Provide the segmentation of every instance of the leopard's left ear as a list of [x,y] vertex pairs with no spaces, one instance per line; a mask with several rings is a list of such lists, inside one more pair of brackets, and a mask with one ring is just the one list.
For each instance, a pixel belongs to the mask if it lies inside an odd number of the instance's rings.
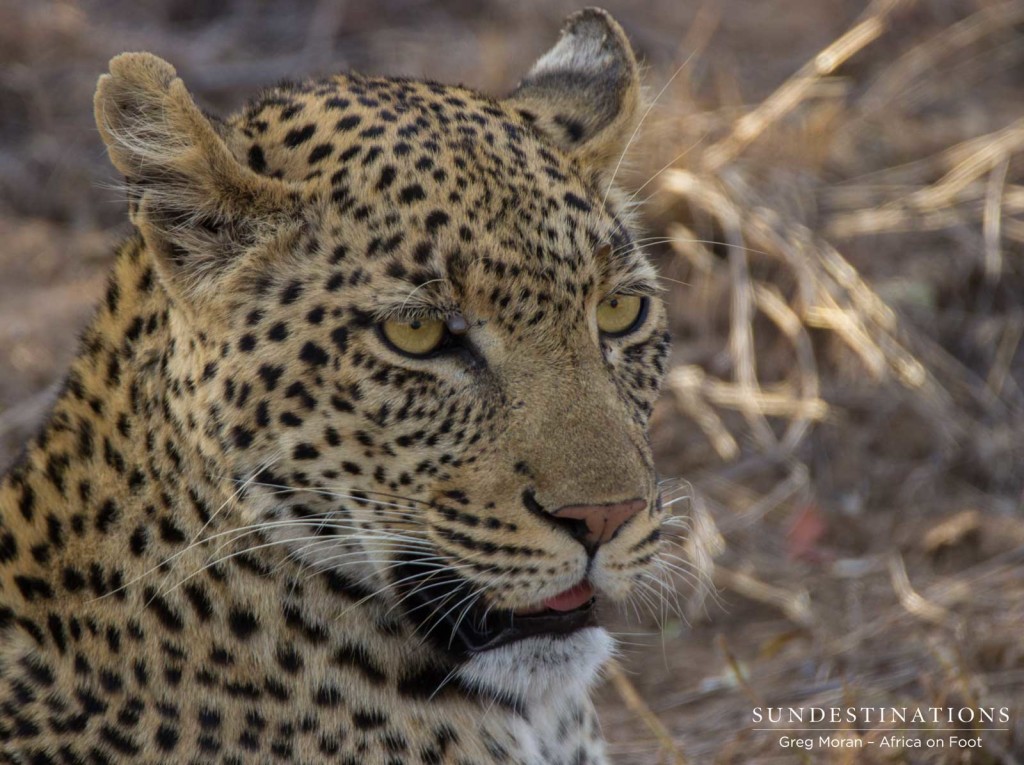
[[612,170],[630,141],[639,119],[641,92],[639,70],[635,56],[622,28],[606,11],[590,7],[567,18],[557,44],[539,59],[508,99],[550,140],[599,173]]

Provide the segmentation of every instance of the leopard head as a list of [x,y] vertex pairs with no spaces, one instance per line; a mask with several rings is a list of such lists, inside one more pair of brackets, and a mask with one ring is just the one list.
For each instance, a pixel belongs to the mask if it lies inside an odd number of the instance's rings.
[[588,9],[569,18],[555,47],[541,57],[510,96],[498,101],[466,89],[410,80],[344,75],[271,89],[226,121],[203,114],[169,64],[146,53],[115,57],[95,96],[97,121],[113,162],[126,178],[132,216],[166,292],[174,340],[165,365],[172,411],[197,423],[187,446],[233,481],[230,511],[311,566],[337,568],[393,601],[475,683],[526,692],[557,683],[586,683],[611,650],[611,638],[593,621],[593,598],[624,599],[643,582],[658,555],[663,516],[646,428],[664,371],[669,339],[655,274],[635,244],[614,174],[637,129],[641,105],[638,65],[622,29],[604,12]]

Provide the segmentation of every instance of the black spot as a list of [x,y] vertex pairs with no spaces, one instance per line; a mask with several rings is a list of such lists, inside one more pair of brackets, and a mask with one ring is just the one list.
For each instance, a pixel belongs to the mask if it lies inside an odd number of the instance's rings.
[[212,729],[216,729],[220,727],[222,719],[221,714],[218,710],[207,707],[202,707],[197,714],[197,720],[201,728],[208,730]]
[[331,154],[333,150],[333,144],[325,143],[315,147],[310,153],[307,160],[311,165],[318,162]]
[[435,210],[428,215],[425,221],[425,224],[428,232],[433,232],[448,223],[450,219],[448,214],[440,210]]
[[565,192],[564,197],[564,201],[570,206],[584,212],[588,212],[592,209],[590,204],[587,201],[571,192]]
[[254,145],[250,147],[248,154],[248,163],[250,168],[257,173],[263,173],[266,169],[266,163],[264,154],[260,146],[254,144]]
[[153,612],[162,625],[169,630],[176,632],[181,632],[184,628],[184,622],[182,618],[155,589],[148,586],[144,592],[144,598],[148,609]]
[[285,137],[283,144],[289,148],[293,148],[306,142],[313,136],[316,130],[315,124],[309,124],[300,128],[292,129]]
[[0,563],[5,563],[15,559],[18,554],[18,548],[16,539],[11,532],[5,530],[0,536]]
[[155,735],[154,739],[159,749],[166,752],[173,751],[178,743],[179,733],[177,729],[172,727],[165,723],[160,725]]
[[108,669],[103,669],[98,674],[99,683],[107,693],[115,693],[120,691],[123,686],[122,678],[115,672]]
[[148,670],[144,661],[142,660],[136,660],[133,665],[133,672],[137,684],[142,687],[147,687],[149,678]]
[[[66,489],[65,478],[65,474],[70,462],[68,455],[59,453],[50,455],[47,460],[46,469],[46,476],[59,491],[63,495]],[[22,513],[28,521],[31,517],[31,510],[26,515],[24,502],[26,498],[31,496],[31,489],[26,487],[22,496]]]
[[430,260],[433,253],[432,245],[428,242],[420,242],[415,248],[413,252],[413,257],[416,263],[420,265],[424,265]]
[[328,354],[318,345],[309,340],[303,347],[300,352],[299,358],[303,361],[314,366],[323,366],[328,362],[329,358]]
[[283,305],[288,305],[292,303],[302,294],[303,288],[302,284],[296,281],[289,284],[282,292],[280,298],[280,303]]
[[208,621],[213,615],[214,611],[213,606],[207,593],[200,585],[193,583],[189,583],[183,589],[186,596],[202,622]]
[[318,688],[314,694],[314,701],[318,706],[327,707],[336,707],[342,702],[342,696],[340,691],[336,686],[330,685],[325,685]]
[[22,575],[15,575],[14,582],[20,592],[26,601],[33,602],[37,598],[48,599],[52,598],[54,593],[49,583],[42,578]]
[[303,665],[303,661],[301,655],[294,647],[281,645],[278,648],[276,656],[278,665],[287,672],[293,674],[302,669]]
[[425,199],[426,195],[422,187],[418,184],[412,184],[400,190],[399,199],[401,203],[408,204]]
[[350,115],[340,119],[336,124],[336,130],[340,132],[350,131],[359,125],[361,121],[360,117],[356,115]]
[[76,592],[84,588],[86,581],[84,575],[74,567],[68,566],[63,569],[63,586],[70,592]]
[[255,416],[257,426],[262,428],[267,426],[270,422],[269,407],[268,402],[264,400],[257,405]]
[[244,449],[251,445],[254,438],[253,432],[240,426],[235,426],[232,433],[234,444],[239,448]]
[[356,144],[348,148],[339,155],[338,160],[341,162],[346,162],[359,154],[362,149],[361,145]]
[[331,336],[332,341],[340,353],[346,353],[348,346],[348,331],[347,327],[337,327],[332,331]]
[[364,710],[353,713],[352,719],[354,726],[361,730],[368,730],[383,726],[387,721],[386,715],[379,711],[375,710]]
[[554,122],[562,127],[571,141],[576,144],[585,137],[585,127],[581,122],[562,115],[558,115],[554,118]]
[[178,544],[183,543],[186,539],[186,535],[181,529],[177,527],[169,517],[165,516],[160,519],[160,534],[163,541],[172,544]]
[[148,534],[144,525],[141,524],[136,527],[129,540],[130,548],[133,555],[137,557],[141,556],[146,550],[148,546]]
[[330,400],[333,408],[339,412],[350,413],[354,411],[354,406],[349,402],[337,395],[332,395]]
[[259,626],[258,620],[252,612],[245,610],[232,608],[228,615],[228,622],[231,632],[238,638],[244,640],[250,638],[258,630]]
[[116,522],[120,514],[118,506],[112,499],[108,499],[103,504],[97,514],[96,521],[96,529],[101,533],[107,533],[111,525]]
[[296,445],[293,451],[293,458],[297,460],[309,460],[319,458],[319,451],[311,444],[305,443],[301,443]]
[[339,667],[355,669],[374,684],[379,685],[384,683],[387,677],[382,668],[376,664],[369,652],[363,645],[353,643],[342,646],[336,651],[334,661]]
[[108,311],[112,314],[116,313],[120,297],[120,291],[116,282],[112,282],[108,285],[105,300]]
[[345,259],[348,253],[348,248],[343,244],[339,244],[334,247],[330,258],[330,262],[332,265],[336,265]]
[[267,391],[271,391],[275,389],[280,378],[284,371],[284,367],[263,364],[259,367],[258,374],[263,381]]
[[395,179],[396,175],[396,171],[394,167],[390,165],[383,167],[376,186],[377,190],[382,191],[391,186]]

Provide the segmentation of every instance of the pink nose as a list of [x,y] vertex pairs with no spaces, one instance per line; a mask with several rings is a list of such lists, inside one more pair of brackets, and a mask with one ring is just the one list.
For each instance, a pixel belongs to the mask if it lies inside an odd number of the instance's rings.
[[589,548],[593,548],[611,541],[623,526],[646,507],[646,501],[639,498],[620,503],[593,505],[568,505],[551,512],[553,517],[569,522],[565,524],[579,541]]

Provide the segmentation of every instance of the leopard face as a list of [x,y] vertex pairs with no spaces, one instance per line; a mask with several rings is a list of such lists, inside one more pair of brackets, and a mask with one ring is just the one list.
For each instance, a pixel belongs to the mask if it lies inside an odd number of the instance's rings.
[[189,424],[195,452],[232,488],[229,512],[313,568],[343,570],[412,619],[434,648],[459,658],[462,673],[478,684],[537,691],[552,682],[585,682],[610,651],[610,637],[592,621],[592,597],[621,601],[635,589],[657,558],[662,517],[646,428],[667,355],[666,321],[653,270],[636,248],[613,175],[640,117],[637,64],[620,28],[600,12],[583,12],[507,100],[492,100],[466,89],[397,79],[341,76],[271,89],[229,120],[214,120],[201,113],[169,65],[144,53],[115,58],[96,95],[97,120],[113,161],[127,177],[132,215],[170,300],[171,347],[161,356],[169,382],[168,415]]

